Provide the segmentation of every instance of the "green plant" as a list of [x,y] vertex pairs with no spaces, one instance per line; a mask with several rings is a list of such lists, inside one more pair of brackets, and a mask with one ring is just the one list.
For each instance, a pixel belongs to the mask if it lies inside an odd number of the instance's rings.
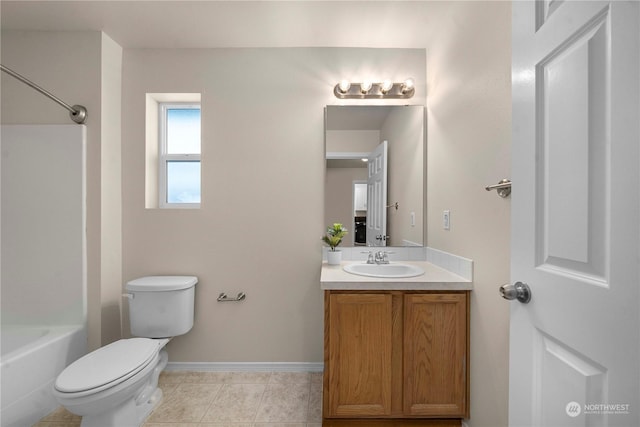
[[340,223],[335,223],[327,228],[326,234],[321,238],[331,249],[331,251],[335,251],[335,249],[341,242],[343,237],[347,234],[348,230]]

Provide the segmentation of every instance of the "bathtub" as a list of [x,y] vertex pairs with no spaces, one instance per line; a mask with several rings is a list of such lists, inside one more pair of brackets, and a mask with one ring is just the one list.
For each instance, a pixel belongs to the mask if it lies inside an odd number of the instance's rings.
[[86,329],[82,326],[12,326],[2,325],[1,338],[0,376],[1,380],[1,410],[0,415],[1,427],[23,427],[32,425],[59,406],[51,392],[55,378],[66,366],[86,353],[87,344]]

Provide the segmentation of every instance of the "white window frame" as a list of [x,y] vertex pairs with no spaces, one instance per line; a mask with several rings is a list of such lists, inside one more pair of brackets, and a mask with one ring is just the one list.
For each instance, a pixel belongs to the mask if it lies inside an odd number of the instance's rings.
[[[202,172],[201,154],[167,154],[167,110],[172,109],[199,109],[201,112],[201,104],[190,102],[161,102],[159,105],[159,118],[158,122],[159,126],[158,178],[158,204],[160,208],[199,208],[201,203],[171,203],[167,201],[167,163],[170,161],[196,161],[200,162]],[[202,175],[201,178],[201,198],[202,196]]]

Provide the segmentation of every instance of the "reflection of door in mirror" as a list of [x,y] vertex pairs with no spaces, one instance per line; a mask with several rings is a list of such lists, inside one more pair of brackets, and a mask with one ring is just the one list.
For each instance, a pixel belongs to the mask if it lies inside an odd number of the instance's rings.
[[384,141],[372,151],[368,158],[367,199],[368,203],[367,216],[367,227],[366,236],[367,246],[387,246],[387,213],[386,209],[387,203],[387,161],[388,145],[387,141]]

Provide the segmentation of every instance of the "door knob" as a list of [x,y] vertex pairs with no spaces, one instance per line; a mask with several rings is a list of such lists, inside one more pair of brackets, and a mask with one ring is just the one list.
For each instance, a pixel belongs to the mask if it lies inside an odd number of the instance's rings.
[[502,285],[499,289],[499,293],[504,299],[511,300],[517,299],[520,303],[528,303],[531,299],[531,292],[530,287],[525,283],[521,282],[517,282],[513,285],[509,284]]

